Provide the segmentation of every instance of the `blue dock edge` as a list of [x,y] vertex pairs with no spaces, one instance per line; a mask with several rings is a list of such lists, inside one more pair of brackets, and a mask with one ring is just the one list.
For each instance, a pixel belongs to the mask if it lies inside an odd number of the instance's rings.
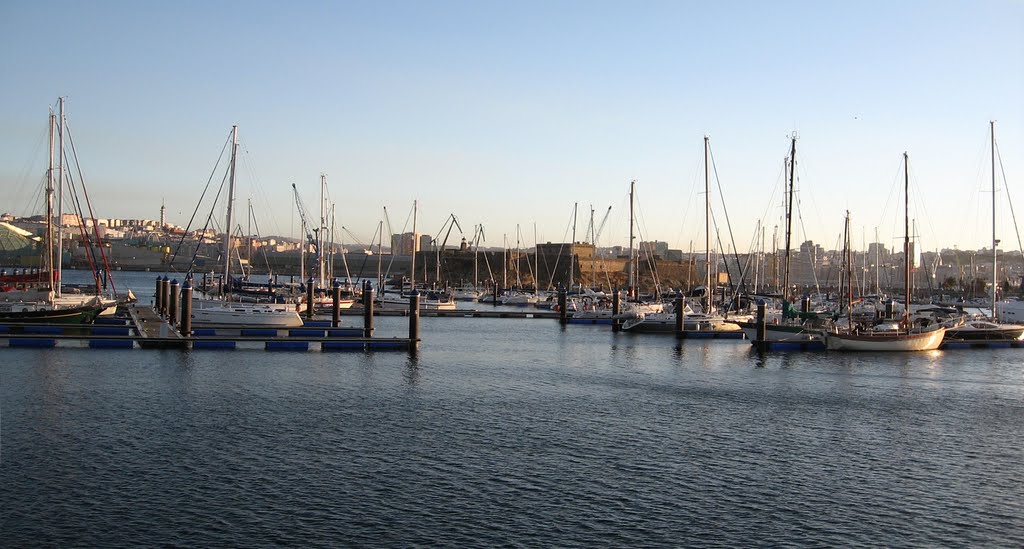
[[103,339],[101,340],[89,340],[89,348],[125,349],[132,349],[134,346],[134,340],[130,339]]
[[367,346],[369,350],[408,350],[412,344],[412,342],[405,340],[375,340],[368,342]]
[[270,351],[308,351],[309,346],[307,341],[267,341],[265,344],[265,350]]
[[209,349],[232,350],[236,349],[236,341],[194,341],[192,343],[192,349]]
[[298,328],[294,329],[289,329],[289,337],[298,337],[319,338],[323,338],[325,333],[324,329],[309,329]]
[[321,351],[364,351],[366,348],[366,343],[362,341],[325,341],[321,343]]
[[327,337],[363,337],[363,329],[359,328],[329,328],[327,331]]
[[99,317],[94,320],[94,325],[128,325],[129,323],[128,319]]
[[44,348],[52,348],[56,346],[56,339],[27,339],[11,338],[9,341],[9,346],[12,347]]
[[65,328],[58,326],[25,326],[22,331],[26,334],[55,334],[53,335],[63,334]]
[[278,330],[274,329],[241,329],[241,336],[252,337],[276,337],[278,334]]

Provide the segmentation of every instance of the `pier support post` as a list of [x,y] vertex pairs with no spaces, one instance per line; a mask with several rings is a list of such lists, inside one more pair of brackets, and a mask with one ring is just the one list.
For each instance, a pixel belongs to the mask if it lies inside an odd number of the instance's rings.
[[373,336],[374,326],[374,291],[370,281],[365,281],[362,296],[363,301],[364,325],[363,333],[364,337],[369,338]]
[[179,284],[176,278],[169,283],[169,293],[168,320],[169,324],[173,326],[177,324],[178,320],[179,292]]
[[677,293],[674,304],[675,316],[675,337],[680,340],[685,336],[683,331],[685,312],[684,314],[685,303],[685,299],[681,293]]
[[332,286],[332,327],[337,328],[340,322],[340,310],[341,288],[341,284],[339,280],[335,279]]
[[418,348],[419,343],[420,331],[419,323],[420,317],[420,310],[419,306],[420,300],[420,296],[418,292],[413,292],[409,298],[409,329],[410,349],[414,351]]
[[619,288],[613,288],[612,303],[612,332],[619,332],[621,328],[621,323],[618,317],[621,311],[621,305],[620,301],[621,297]]
[[809,313],[811,308],[811,301],[810,297],[803,297],[801,301],[801,312],[805,313]]
[[181,335],[187,337],[191,336],[191,319],[192,297],[193,290],[190,278],[186,278],[181,290],[181,297],[180,304],[181,310],[179,328]]
[[493,284],[492,305],[497,307],[498,303],[498,299],[499,291],[497,282],[495,281]]
[[308,280],[306,290],[306,305],[307,307],[305,313],[306,318],[310,321],[313,317],[314,301],[314,280],[311,276]]
[[154,310],[158,315],[161,313],[163,292],[162,291],[162,277],[158,276],[156,279],[154,295]]
[[169,296],[170,292],[169,285],[169,280],[167,276],[163,276],[161,283],[161,307],[159,312],[160,316],[165,318],[168,316]]
[[766,340],[766,326],[767,322],[766,305],[763,301],[759,301],[756,308],[756,332],[754,344],[755,348],[760,351],[766,350],[768,346],[768,342]]
[[568,323],[567,302],[567,290],[559,284],[558,295],[559,319],[559,323],[564,326]]

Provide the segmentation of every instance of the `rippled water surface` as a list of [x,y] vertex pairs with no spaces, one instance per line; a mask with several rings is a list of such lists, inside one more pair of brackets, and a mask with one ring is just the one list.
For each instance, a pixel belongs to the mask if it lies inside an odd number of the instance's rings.
[[[562,331],[554,321],[531,319],[424,318],[422,350],[415,359],[403,353],[272,353],[244,350],[207,352],[0,349],[0,545],[228,545],[617,546],[754,545],[1021,546],[1024,542],[1024,451],[1024,349],[953,351],[907,355],[771,354],[759,358],[744,341],[696,341],[612,333],[605,327],[571,326]],[[402,335],[406,319],[380,318],[378,335]]]

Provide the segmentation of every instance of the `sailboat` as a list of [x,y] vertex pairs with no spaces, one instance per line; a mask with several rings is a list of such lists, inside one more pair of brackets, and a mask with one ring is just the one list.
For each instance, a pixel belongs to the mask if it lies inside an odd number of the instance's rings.
[[[913,325],[910,320],[910,293],[911,275],[910,259],[909,190],[909,176],[908,155],[904,152],[905,181],[904,190],[905,212],[904,263],[904,278],[905,302],[904,315],[901,321],[887,320],[875,325],[862,328],[849,320],[850,306],[848,310],[848,326],[841,329],[837,327],[825,333],[825,339],[828,350],[853,351],[871,351],[890,352],[935,350],[942,344],[947,328],[938,322],[922,327]],[[847,261],[847,269],[853,268]]]
[[226,219],[222,257],[224,262],[223,271],[224,286],[227,293],[219,300],[199,297],[193,299],[192,310],[192,326],[211,326],[286,328],[302,326],[303,323],[293,304],[255,304],[229,301],[231,284],[227,283],[231,278],[231,236],[233,224],[233,211],[238,137],[236,124],[232,129],[228,193],[226,209]]
[[[400,281],[397,293],[384,286],[374,299],[375,304],[382,309],[396,309],[409,310],[409,297],[418,291],[420,295],[419,306],[420,311],[447,311],[456,309],[457,305],[451,293],[447,291],[430,290],[426,289],[416,290],[416,259],[418,244],[414,235],[414,241],[411,253],[410,279],[408,292],[406,288],[404,278]],[[418,209],[418,201],[413,202],[413,219],[412,232],[416,236]]]
[[709,176],[709,136],[704,136],[705,197],[705,271],[704,292],[699,311],[694,309],[692,305],[684,302],[683,310],[639,315],[623,324],[622,330],[643,333],[663,333],[674,332],[677,315],[683,315],[682,323],[684,332],[702,332],[712,335],[716,333],[736,332],[739,336],[740,326],[734,321],[713,312],[713,296],[711,276],[712,265],[711,256],[710,222],[711,216],[710,211]]
[[[321,174],[320,181],[320,198],[319,227],[312,230],[315,235],[310,243],[315,247],[315,265],[316,273],[314,279],[313,308],[322,310],[331,308],[334,303],[331,285],[332,274],[328,266],[333,266],[333,243],[327,236],[333,233],[333,219],[328,226],[328,219],[333,217],[333,206],[329,205],[326,174]],[[354,290],[351,284],[346,283],[338,303],[340,309],[350,309],[355,303]],[[296,202],[303,225],[303,232],[308,234],[308,225],[307,214],[296,189]],[[298,312],[303,312],[310,304],[306,302],[306,292],[299,299]]]
[[796,143],[797,137],[795,133],[791,137],[791,148],[787,163],[788,181],[785,205],[785,247],[783,269],[781,318],[777,318],[772,322],[765,324],[763,339],[758,338],[758,326],[756,322],[748,321],[739,323],[746,337],[754,346],[775,345],[779,347],[792,345],[796,348],[809,350],[826,348],[821,330],[805,323],[793,308],[790,291],[791,246],[794,184],[796,169]]
[[992,179],[991,183],[992,201],[992,291],[991,295],[992,317],[984,319],[967,319],[964,324],[947,330],[947,339],[967,341],[1006,341],[1024,338],[1024,324],[999,324],[1000,320],[1007,321],[1024,322],[1024,302],[998,301],[998,274],[997,248],[999,241],[996,237],[996,151],[994,128],[994,121],[990,121],[990,140]]
[[[47,173],[46,202],[46,228],[43,261],[45,268],[43,287],[22,291],[9,291],[0,293],[0,321],[34,323],[69,323],[80,324],[91,323],[99,315],[109,308],[116,309],[117,299],[104,299],[97,295],[79,294],[61,295],[61,255],[60,251],[61,233],[61,223],[57,223],[57,234],[54,236],[54,172],[55,134],[59,134],[60,184],[56,193],[59,204],[63,195],[64,135],[64,97],[59,99],[60,125],[51,109],[49,117],[49,161]],[[61,217],[62,207],[58,204],[57,219]]]

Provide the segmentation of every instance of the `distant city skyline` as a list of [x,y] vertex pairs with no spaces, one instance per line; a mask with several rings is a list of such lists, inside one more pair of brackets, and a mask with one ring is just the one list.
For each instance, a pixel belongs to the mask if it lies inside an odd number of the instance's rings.
[[683,251],[704,249],[703,136],[709,134],[713,153],[711,195],[722,251],[754,249],[777,230],[781,241],[783,162],[792,132],[797,132],[799,218],[794,220],[793,248],[807,240],[835,250],[847,210],[851,211],[855,247],[877,241],[898,252],[902,237],[902,152],[910,154],[911,207],[921,252],[944,248],[981,249],[991,246],[989,120],[994,120],[1000,150],[997,233],[1002,251],[1019,247],[1006,194],[1024,211],[1024,2],[991,0],[979,2],[758,3],[562,2],[479,5],[464,2],[302,3],[286,6],[270,2],[145,4],[9,3],[0,9],[0,73],[9,84],[0,89],[0,185],[5,191],[0,210],[21,216],[39,213],[46,162],[46,115],[59,94],[68,97],[67,113],[97,217],[157,219],[164,204],[168,223],[187,225],[232,125],[238,123],[241,142],[237,202],[242,227],[250,197],[263,234],[298,237],[292,182],[308,206],[317,204],[320,173],[326,173],[344,240],[370,243],[386,208],[392,234],[411,232],[411,203],[419,202],[417,233],[436,234],[454,212],[467,239],[483,224],[487,247],[571,240],[574,203],[578,205],[576,240],[588,241],[587,223],[601,224],[610,206],[598,246],[628,245],[628,187],[637,180],[638,241],[660,241]]

